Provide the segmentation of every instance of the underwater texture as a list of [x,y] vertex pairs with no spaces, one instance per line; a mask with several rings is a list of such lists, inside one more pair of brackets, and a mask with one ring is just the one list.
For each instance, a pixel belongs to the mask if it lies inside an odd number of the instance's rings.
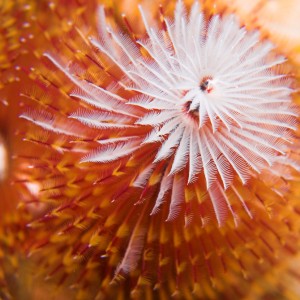
[[0,299],[33,300],[98,299],[299,299],[300,295],[300,156],[299,125],[300,5],[297,0],[260,0],[142,1],[76,0],[50,1],[0,0]]

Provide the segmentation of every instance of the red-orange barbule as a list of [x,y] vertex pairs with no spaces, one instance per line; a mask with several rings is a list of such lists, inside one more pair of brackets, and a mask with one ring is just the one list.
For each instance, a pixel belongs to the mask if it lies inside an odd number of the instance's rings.
[[[24,139],[33,143],[31,150],[18,150],[15,181],[28,192],[25,201],[33,220],[30,224],[29,259],[37,259],[37,272],[62,286],[71,286],[73,297],[80,299],[145,298],[168,299],[172,296],[187,299],[245,298],[254,299],[282,296],[293,299],[298,296],[296,288],[289,289],[288,282],[296,283],[299,275],[293,264],[299,249],[299,233],[297,185],[298,175],[297,109],[292,100],[293,84],[290,79],[293,66],[283,65],[285,59],[274,51],[275,46],[260,37],[258,32],[242,28],[235,16],[213,16],[196,2],[188,8],[179,0],[176,7],[166,13],[168,7],[158,7],[158,20],[152,19],[141,6],[138,24],[143,24],[144,28],[136,30],[125,16],[115,24],[112,13],[99,6],[97,29],[67,23],[64,36],[53,35],[43,56],[35,54],[40,61],[28,72],[31,80],[26,89],[20,91],[25,104],[20,116],[31,122],[24,131]],[[285,270],[281,283],[276,278],[276,270]]]

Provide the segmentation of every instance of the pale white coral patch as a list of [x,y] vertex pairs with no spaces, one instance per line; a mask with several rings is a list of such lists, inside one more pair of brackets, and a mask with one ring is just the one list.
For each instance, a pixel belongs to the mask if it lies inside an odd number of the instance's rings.
[[[277,74],[276,67],[285,61],[284,57],[272,55],[273,45],[269,42],[260,40],[258,31],[248,32],[245,28],[241,28],[234,15],[222,17],[218,15],[212,17],[207,23],[197,1],[188,15],[182,2],[178,0],[174,20],[165,19],[166,31],[148,25],[144,11],[140,8],[148,37],[136,42],[109,27],[101,28],[102,41],[91,39],[92,43],[103,53],[107,55],[122,71],[129,82],[127,89],[138,92],[139,96],[132,99],[127,103],[145,108],[149,112],[138,120],[135,124],[152,126],[153,130],[143,143],[159,141],[163,144],[157,153],[155,161],[160,161],[175,155],[170,173],[174,174],[186,167],[189,167],[189,182],[193,182],[203,169],[208,189],[218,176],[226,189],[230,184],[235,172],[244,184],[249,176],[248,168],[258,172],[272,165],[278,158],[285,154],[285,148],[291,131],[295,129],[296,114],[291,105],[291,87],[285,75]],[[139,52],[137,44],[146,50],[150,58],[146,58]],[[101,7],[100,14],[104,25],[104,11]]]

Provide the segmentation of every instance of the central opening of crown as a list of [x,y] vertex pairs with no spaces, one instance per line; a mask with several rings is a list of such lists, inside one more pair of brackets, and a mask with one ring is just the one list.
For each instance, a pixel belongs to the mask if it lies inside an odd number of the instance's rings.
[[[201,80],[196,87],[195,87],[188,91],[183,91],[182,95],[184,102],[182,109],[185,114],[191,118],[197,123],[199,124],[200,120],[200,111],[201,103],[204,101],[210,101],[210,99],[209,94],[213,92],[215,88],[215,82],[211,76],[203,76]],[[205,108],[205,103],[204,106]]]
[[200,82],[199,87],[202,92],[209,93],[213,90],[212,79],[213,78],[209,76],[205,76],[205,78],[204,76]]

